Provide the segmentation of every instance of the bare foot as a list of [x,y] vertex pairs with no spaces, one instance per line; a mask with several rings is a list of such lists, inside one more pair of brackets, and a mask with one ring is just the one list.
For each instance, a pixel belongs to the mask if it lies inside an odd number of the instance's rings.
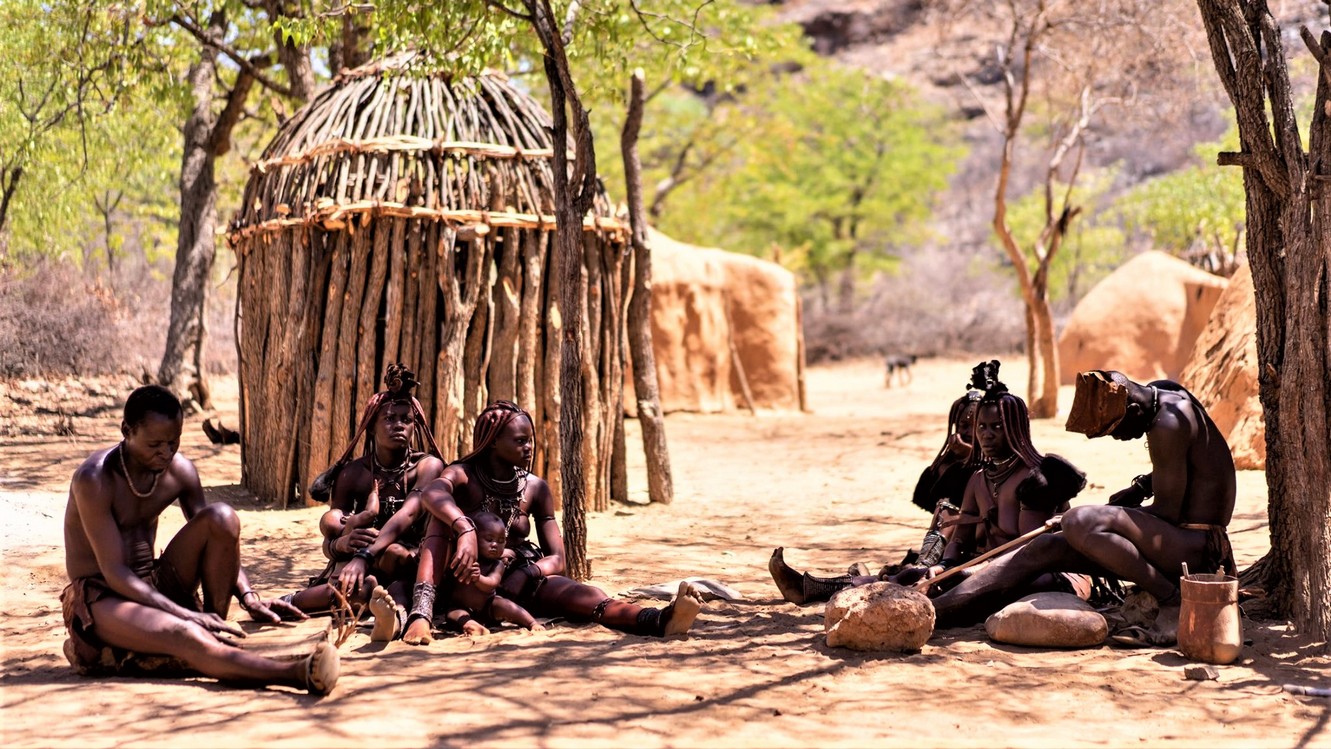
[[700,592],[687,581],[682,581],[676,595],[670,607],[669,616],[664,628],[664,636],[677,635],[687,633],[701,609],[703,604],[703,599]]
[[872,572],[868,565],[862,562],[857,562],[848,567],[848,574],[853,577],[867,577],[872,576]]
[[369,602],[369,608],[375,618],[375,624],[370,636],[371,642],[389,642],[396,638],[400,632],[400,610],[397,604],[385,588],[377,585],[373,590]]
[[402,638],[405,643],[412,645],[429,645],[433,640],[431,632],[431,624],[429,620],[423,617],[418,617],[410,621]]
[[472,619],[463,623],[461,627],[463,634],[471,636],[485,636],[490,634],[490,630],[479,622]]
[[326,641],[319,644],[313,653],[307,659],[305,664],[306,668],[304,686],[310,693],[318,695],[327,695],[332,691],[338,680],[340,673],[340,655],[337,649],[330,643]]
[[528,629],[533,632],[546,631],[547,627],[538,621],[534,621]]
[[777,587],[786,601],[797,604],[803,604],[805,600],[802,575],[789,567],[784,561],[783,555],[784,547],[779,547],[774,550],[769,561],[769,571]]

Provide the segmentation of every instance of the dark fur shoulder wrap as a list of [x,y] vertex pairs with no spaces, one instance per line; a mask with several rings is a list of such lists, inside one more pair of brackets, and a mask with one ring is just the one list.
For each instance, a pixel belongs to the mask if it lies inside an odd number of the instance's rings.
[[316,477],[308,489],[308,493],[316,502],[325,503],[329,501],[336,480],[345,463],[338,461]]
[[1064,458],[1053,454],[1046,454],[1041,462],[1040,466],[1018,484],[1015,493],[1016,497],[1023,508],[1044,512],[1054,512],[1076,495],[1087,485],[1085,474]]

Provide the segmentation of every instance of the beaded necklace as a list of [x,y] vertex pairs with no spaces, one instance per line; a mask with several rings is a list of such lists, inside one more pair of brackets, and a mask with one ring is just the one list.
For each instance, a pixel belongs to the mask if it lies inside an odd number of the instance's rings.
[[1017,461],[1018,454],[1014,453],[1006,459],[999,461],[986,461],[982,470],[983,476],[993,498],[997,502],[998,490],[1006,481],[1022,464]]
[[122,441],[116,448],[120,466],[125,477],[126,482],[133,495],[139,498],[147,498],[152,495],[156,488],[162,472],[154,472],[151,484],[147,491],[140,493],[134,485],[130,477],[124,457],[124,442]]
[[500,480],[493,478],[479,463],[474,463],[475,472],[484,494],[482,505],[485,510],[494,514],[503,520],[506,528],[511,530],[513,522],[517,518],[525,492],[528,474],[527,470],[515,467],[512,479]]
[[384,518],[391,517],[405,502],[405,496],[406,474],[412,464],[410,451],[408,451],[399,465],[391,467],[381,466],[377,460],[377,455],[375,451],[370,451],[371,470],[376,482],[381,488],[379,517]]

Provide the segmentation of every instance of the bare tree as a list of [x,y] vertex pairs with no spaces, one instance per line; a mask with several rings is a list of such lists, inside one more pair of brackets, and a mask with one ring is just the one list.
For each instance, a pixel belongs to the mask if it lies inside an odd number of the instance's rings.
[[1264,0],[1197,0],[1216,71],[1234,107],[1243,150],[1219,155],[1219,164],[1243,167],[1247,221],[1246,245],[1255,288],[1260,398],[1265,419],[1271,551],[1245,575],[1247,582],[1262,584],[1277,613],[1289,616],[1303,633],[1324,643],[1331,639],[1331,484],[1331,382],[1331,326],[1325,297],[1331,272],[1331,120],[1331,31],[1324,30],[1318,40],[1305,26],[1300,32],[1317,65],[1317,83],[1306,152],[1302,146],[1280,27]]
[[[961,3],[965,10],[1002,25],[1007,32],[996,45],[992,62],[999,74],[1001,95],[996,107],[966,77],[961,78],[980,102],[1002,141],[994,199],[992,228],[1016,276],[1025,312],[1029,374],[1027,394],[1032,417],[1048,418],[1056,415],[1060,376],[1055,332],[1049,295],[1050,272],[1072,224],[1082,211],[1075,197],[1089,136],[1097,117],[1109,106],[1126,108],[1135,101],[1138,79],[1164,80],[1169,51],[1147,14],[1157,6],[1129,0],[1113,3],[1075,3],[1068,0],[1006,0],[999,4]],[[1041,224],[1033,237],[1018,237],[1009,220],[1010,201],[1018,187],[1014,179],[1021,168],[1035,173],[1042,205]],[[1024,147],[1036,155],[1021,157]],[[1167,16],[1176,9],[1166,9],[1158,14]]]

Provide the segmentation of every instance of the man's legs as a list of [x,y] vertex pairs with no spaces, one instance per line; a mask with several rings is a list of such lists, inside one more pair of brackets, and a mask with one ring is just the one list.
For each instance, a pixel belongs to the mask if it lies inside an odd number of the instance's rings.
[[[308,660],[281,662],[258,656],[222,642],[207,630],[160,610],[110,596],[93,604],[94,634],[108,644],[141,653],[158,653],[173,656],[205,675],[224,680],[252,684],[283,684],[325,693],[336,683],[339,657],[336,648],[320,646]],[[226,618],[240,567],[239,551],[240,521],[232,507],[214,502],[192,517],[163,550],[159,562],[168,566],[186,592],[202,587],[204,610]]]
[[1176,637],[1181,604],[1178,585],[1184,563],[1200,564],[1204,556],[1207,536],[1205,531],[1182,529],[1143,510],[1104,505],[1073,508],[1063,516],[1063,528],[1068,540],[1079,552],[1116,576],[1135,583],[1155,597],[1161,606],[1152,631],[1146,638],[1154,644],[1171,644]]
[[1061,533],[1046,533],[1014,551],[991,560],[954,588],[932,599],[936,613],[937,627],[942,628],[965,626],[979,621],[1021,595],[1027,594],[1027,585],[1044,573],[1052,571],[1081,572],[1090,573],[1095,571],[1093,565],[1084,557],[1075,551]]
[[[145,606],[114,596],[107,596],[90,606],[94,621],[93,634],[106,644],[140,653],[169,655],[178,659],[202,674],[226,681],[259,685],[280,684],[303,688],[311,687],[307,680],[312,665],[307,661],[281,662],[255,655],[222,642],[202,627],[155,608]],[[319,652],[315,656],[336,661],[337,654],[334,648],[330,654]]]
[[164,549],[160,561],[168,564],[184,588],[190,592],[201,585],[204,610],[226,618],[231,598],[234,591],[240,566],[239,540],[240,536],[240,521],[234,510],[227,504],[215,503],[206,507],[189,520]]
[[687,633],[704,604],[701,595],[689,582],[682,583],[674,599],[663,609],[655,609],[613,599],[600,589],[562,576],[547,577],[535,596],[537,605],[541,610],[559,614],[576,621],[593,621],[609,628],[633,634],[667,636]]
[[1103,505],[1075,507],[1064,514],[1062,521],[1063,534],[1072,547],[1099,566],[1118,577],[1135,583],[1163,602],[1171,597],[1178,591],[1177,582],[1182,573],[1182,563],[1190,561],[1196,563],[1203,555],[1206,539],[1205,532],[1182,529],[1139,509]]

